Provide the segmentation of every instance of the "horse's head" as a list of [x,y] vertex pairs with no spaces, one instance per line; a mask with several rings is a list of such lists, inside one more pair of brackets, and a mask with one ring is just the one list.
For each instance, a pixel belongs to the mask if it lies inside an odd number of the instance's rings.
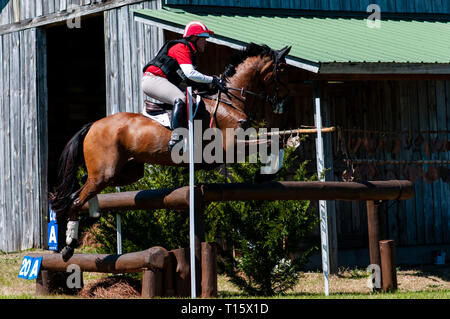
[[272,50],[271,55],[264,60],[264,65],[260,72],[260,76],[261,84],[266,95],[266,98],[274,113],[280,114],[284,112],[289,100],[289,89],[287,83],[287,66],[285,58],[290,51],[291,47],[286,46],[280,50]]
[[[268,103],[274,113],[281,114],[286,107],[289,100],[289,89],[287,85],[287,70],[286,57],[291,48],[286,46],[280,50],[273,50],[267,46],[250,43],[245,49],[231,58],[224,75],[228,80],[228,84],[231,88],[231,95],[242,103],[247,102],[247,98],[259,98],[257,104],[261,105],[261,100]],[[240,90],[242,92],[235,92]]]

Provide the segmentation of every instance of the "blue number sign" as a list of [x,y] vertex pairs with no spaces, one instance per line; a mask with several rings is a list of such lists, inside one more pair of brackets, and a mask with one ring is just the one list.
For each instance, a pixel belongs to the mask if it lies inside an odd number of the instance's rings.
[[33,257],[25,256],[23,259],[22,263],[20,268],[18,277],[21,278],[30,280],[35,279],[37,278],[41,264],[42,260],[42,257],[38,257],[34,258]]
[[58,243],[57,239],[58,235],[58,227],[56,219],[56,214],[50,207],[49,209],[49,215],[48,232],[48,237],[47,241],[48,245],[48,249],[54,251],[58,251]]

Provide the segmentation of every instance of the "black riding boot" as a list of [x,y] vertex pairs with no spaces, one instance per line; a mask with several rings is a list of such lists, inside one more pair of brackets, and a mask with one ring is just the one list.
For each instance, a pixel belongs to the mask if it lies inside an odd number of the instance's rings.
[[187,114],[186,105],[181,99],[177,99],[174,103],[171,120],[171,126],[172,132],[171,139],[168,144],[168,148],[170,152],[175,144],[176,145],[179,141],[183,140],[182,139],[182,135],[178,134],[179,133],[174,130],[181,127],[186,127],[187,125]]

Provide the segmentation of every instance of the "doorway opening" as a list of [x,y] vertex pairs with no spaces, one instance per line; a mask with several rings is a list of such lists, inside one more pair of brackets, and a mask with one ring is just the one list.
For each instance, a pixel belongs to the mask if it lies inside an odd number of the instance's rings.
[[48,184],[50,192],[56,185],[58,160],[65,145],[76,132],[85,124],[98,120],[106,115],[105,53],[104,40],[104,27],[103,14],[97,16],[82,18],[80,28],[70,28],[65,24],[49,27],[46,31],[47,53],[48,117]]

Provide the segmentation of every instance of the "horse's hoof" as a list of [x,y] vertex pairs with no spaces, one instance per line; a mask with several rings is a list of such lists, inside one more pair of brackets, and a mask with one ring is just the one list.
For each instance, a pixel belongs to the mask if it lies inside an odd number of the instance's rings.
[[63,261],[66,262],[73,256],[74,252],[74,248],[73,248],[69,246],[65,246],[62,250],[61,252]]

